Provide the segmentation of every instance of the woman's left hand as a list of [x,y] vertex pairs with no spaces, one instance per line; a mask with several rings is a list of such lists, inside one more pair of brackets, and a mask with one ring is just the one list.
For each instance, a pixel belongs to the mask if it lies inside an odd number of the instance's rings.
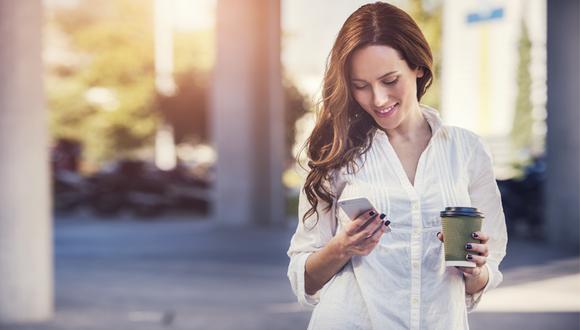
[[[466,255],[466,260],[474,262],[476,265],[476,267],[456,267],[461,270],[466,278],[478,277],[482,274],[484,265],[486,264],[488,253],[488,245],[489,235],[479,231],[472,233],[472,237],[480,241],[480,243],[468,243],[465,245],[465,249],[468,253]],[[443,233],[438,233],[437,236],[441,242],[444,242],[444,238]]]

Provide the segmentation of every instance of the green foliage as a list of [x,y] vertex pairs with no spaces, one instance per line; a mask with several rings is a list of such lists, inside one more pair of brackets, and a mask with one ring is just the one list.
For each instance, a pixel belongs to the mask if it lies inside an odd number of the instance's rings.
[[533,109],[530,97],[531,93],[531,78],[529,69],[531,61],[531,43],[528,31],[524,21],[522,19],[521,26],[521,33],[518,46],[519,56],[519,61],[517,71],[517,84],[518,88],[516,100],[516,106],[511,135],[513,145],[518,150],[531,147],[532,141],[532,130],[533,122],[532,111]]
[[[103,0],[96,7],[94,2],[81,1],[77,6],[57,9],[49,18],[48,25],[60,31],[60,35],[66,39],[67,50],[75,60],[73,64],[65,62],[57,64],[49,68],[47,79],[47,92],[51,123],[51,133],[55,139],[65,137],[80,140],[84,147],[84,157],[90,161],[99,161],[122,157],[151,143],[155,130],[157,117],[152,108],[154,91],[153,39],[151,3],[137,0]],[[114,99],[113,105],[108,108],[87,99],[87,91],[95,87],[107,91]]]
[[292,148],[295,143],[296,133],[296,129],[295,125],[297,120],[307,113],[311,107],[305,95],[300,92],[298,88],[294,85],[290,79],[284,79],[283,83],[285,103],[285,112],[286,146],[285,152],[286,158],[289,162],[294,161],[294,157],[292,154]]
[[408,8],[408,12],[418,24],[421,29],[431,48],[434,60],[434,65],[433,72],[434,78],[431,86],[420,102],[440,110],[440,86],[439,77],[441,70],[440,60],[441,56],[442,17],[442,1],[437,1],[433,7],[428,10],[425,8],[423,0],[409,0]]
[[[209,85],[209,78],[211,74],[193,68],[176,76],[177,92],[172,96],[157,95],[157,107],[165,119],[173,126],[176,143],[187,142],[209,142],[209,107],[208,103],[210,90]],[[291,149],[295,141],[295,122],[308,111],[309,105],[305,97],[288,78],[283,83],[286,133],[285,142],[285,154],[287,160],[293,160]]]
[[157,108],[165,119],[169,123],[173,126],[174,134],[176,143],[187,142],[191,142],[195,143],[202,142],[206,143],[210,141],[209,130],[209,121],[208,117],[209,109],[209,73],[200,72],[191,67],[188,71],[178,74],[176,78],[177,92],[172,96],[157,95]]
[[[57,30],[66,40],[75,63],[61,62],[50,67],[47,76],[47,91],[52,135],[55,139],[68,138],[80,141],[84,148],[84,158],[93,162],[126,157],[141,149],[152,145],[158,120],[162,117],[173,125],[176,141],[209,142],[208,106],[210,69],[213,65],[215,48],[214,31],[174,32],[175,65],[177,93],[170,97],[156,95],[154,84],[154,59],[152,1],[134,0],[104,0],[99,2],[81,1],[76,7],[60,8],[49,16],[48,26]],[[289,80],[284,80],[284,92],[286,104],[287,157],[291,159],[290,149],[294,141],[294,122],[309,109],[305,99]],[[112,105],[104,105],[87,99],[87,92],[92,89],[106,90],[115,99]]]

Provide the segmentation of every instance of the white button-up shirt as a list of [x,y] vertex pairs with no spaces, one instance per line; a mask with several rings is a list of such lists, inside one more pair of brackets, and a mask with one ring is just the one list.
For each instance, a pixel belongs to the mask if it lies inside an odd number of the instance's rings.
[[[299,199],[299,222],[288,252],[290,259],[288,274],[292,288],[300,303],[314,308],[308,329],[469,329],[467,313],[475,308],[485,291],[497,287],[502,280],[499,264],[505,255],[507,236],[500,195],[493,173],[491,155],[477,135],[464,129],[443,125],[436,111],[421,105],[422,112],[432,129],[432,138],[419,159],[414,185],[411,184],[386,134],[376,129],[371,148],[357,162],[359,170],[351,174],[345,169],[333,173],[331,186],[337,196],[330,210],[326,212],[323,201],[318,206],[319,219],[315,226],[316,215],[311,216],[304,225],[301,218],[310,207],[303,190]],[[307,258],[322,247],[351,220],[335,206],[338,199],[366,196],[378,211],[386,214],[391,223],[392,232],[384,234],[375,249],[367,256],[355,256],[315,295],[306,295],[304,284],[304,271]],[[445,267],[443,246],[436,236],[441,229],[440,211],[448,206],[470,206],[478,208],[484,215],[482,231],[490,235],[488,264],[489,280],[484,289],[475,295],[466,294],[463,274],[456,267]]]

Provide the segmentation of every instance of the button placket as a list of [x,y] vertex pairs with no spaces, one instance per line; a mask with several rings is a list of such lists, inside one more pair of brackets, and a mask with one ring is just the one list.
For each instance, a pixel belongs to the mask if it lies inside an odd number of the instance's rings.
[[410,315],[411,319],[411,329],[418,329],[420,325],[420,306],[421,278],[421,255],[422,247],[421,232],[422,224],[419,197],[415,189],[411,189],[409,196],[411,201],[411,208],[412,230],[410,233],[411,249],[411,311]]

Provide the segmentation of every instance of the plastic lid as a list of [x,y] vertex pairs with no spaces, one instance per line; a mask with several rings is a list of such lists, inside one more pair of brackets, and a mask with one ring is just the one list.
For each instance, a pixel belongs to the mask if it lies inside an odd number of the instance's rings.
[[477,208],[469,207],[446,207],[445,210],[440,212],[440,216],[443,217],[463,216],[474,217],[479,217],[483,218],[484,217],[482,212],[480,212]]

